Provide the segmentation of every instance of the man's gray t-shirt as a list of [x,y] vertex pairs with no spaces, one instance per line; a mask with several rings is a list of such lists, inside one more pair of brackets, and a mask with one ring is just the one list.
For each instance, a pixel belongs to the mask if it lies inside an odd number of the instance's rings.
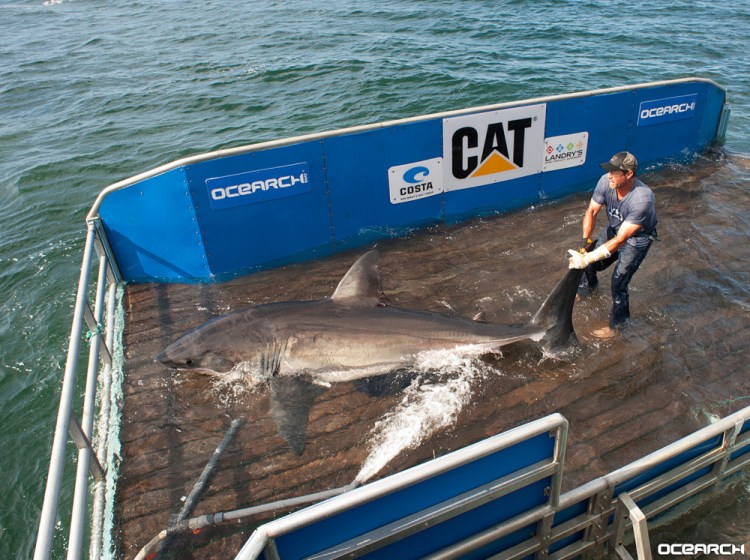
[[610,187],[608,175],[604,174],[599,180],[592,196],[592,200],[601,205],[605,206],[610,226],[617,232],[624,221],[633,224],[643,226],[634,236],[627,240],[630,245],[643,246],[649,243],[649,236],[655,233],[657,218],[655,207],[655,198],[650,188],[636,177],[634,181],[634,187],[622,200],[618,200],[616,190]]

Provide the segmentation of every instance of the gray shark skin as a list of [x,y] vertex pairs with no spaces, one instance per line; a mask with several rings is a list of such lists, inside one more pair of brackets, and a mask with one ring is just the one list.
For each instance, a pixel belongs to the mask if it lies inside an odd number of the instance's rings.
[[167,367],[213,374],[227,373],[240,364],[270,380],[271,413],[282,436],[299,455],[304,448],[304,434],[310,409],[323,384],[356,380],[408,368],[418,354],[423,351],[467,346],[488,351],[525,339],[540,341],[545,348],[556,348],[567,345],[574,337],[572,311],[581,271],[572,269],[566,273],[527,325],[502,325],[435,313],[401,308],[391,305],[381,291],[379,256],[377,251],[370,251],[359,258],[347,272],[330,298],[319,300],[270,303],[228,313],[187,332],[163,351],[155,360]]

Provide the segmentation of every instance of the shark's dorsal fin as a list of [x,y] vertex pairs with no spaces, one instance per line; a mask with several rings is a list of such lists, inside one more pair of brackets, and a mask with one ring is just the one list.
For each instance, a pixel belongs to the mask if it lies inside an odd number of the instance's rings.
[[375,250],[371,250],[360,257],[349,269],[342,279],[331,297],[332,300],[350,305],[374,306],[387,301],[382,293],[379,258],[379,253]]

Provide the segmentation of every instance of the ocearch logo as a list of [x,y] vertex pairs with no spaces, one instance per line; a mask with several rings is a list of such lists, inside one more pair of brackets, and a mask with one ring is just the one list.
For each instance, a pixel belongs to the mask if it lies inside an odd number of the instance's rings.
[[745,551],[745,545],[723,544],[686,544],[682,543],[672,544],[663,544],[658,544],[657,551],[660,555],[667,556],[689,556],[713,554],[727,556],[739,553],[744,555]]
[[694,116],[698,107],[697,94],[690,94],[681,96],[656,100],[645,101],[640,104],[638,118],[638,126],[648,126],[678,120],[690,118]]
[[211,190],[211,198],[214,200],[221,200],[228,198],[251,195],[258,191],[267,191],[270,189],[280,189],[293,187],[298,184],[306,184],[308,180],[307,174],[303,172],[297,177],[293,175],[274,177],[264,180],[258,180],[251,182],[246,182],[225,187],[218,187]]
[[292,196],[311,191],[308,168],[305,162],[285,166],[258,170],[229,176],[208,179],[206,183],[211,207],[216,210]]

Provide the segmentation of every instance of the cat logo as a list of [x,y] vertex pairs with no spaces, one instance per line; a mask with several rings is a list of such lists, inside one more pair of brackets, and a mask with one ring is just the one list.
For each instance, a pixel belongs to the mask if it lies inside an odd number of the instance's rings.
[[492,184],[542,172],[546,105],[541,104],[443,119],[443,148],[446,188],[453,190]]

